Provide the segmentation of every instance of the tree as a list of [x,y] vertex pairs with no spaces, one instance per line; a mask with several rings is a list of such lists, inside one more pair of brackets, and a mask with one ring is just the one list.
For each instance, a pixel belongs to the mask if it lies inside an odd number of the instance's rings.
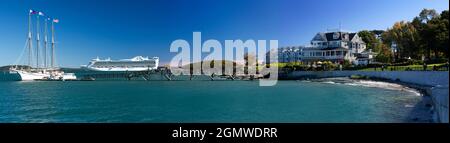
[[371,30],[373,31],[369,31],[379,37],[386,31],[383,30]]
[[375,51],[374,47],[377,42],[378,44],[378,40],[375,35],[375,34],[369,31],[365,30],[358,32],[358,36],[362,38],[361,39],[365,42],[368,49],[371,49]]
[[430,56],[430,50],[428,45],[433,43],[428,43],[428,39],[424,38],[423,34],[424,35],[430,34],[425,31],[426,27],[426,24],[423,23],[420,17],[415,17],[411,23],[418,33],[419,35],[417,38],[417,39],[414,44],[415,45],[417,46],[417,50],[416,52],[422,57],[426,57],[428,60]]
[[422,50],[419,44],[418,44],[420,40],[419,34],[416,28],[409,22],[402,21],[400,22],[396,22],[393,26],[393,27],[388,29],[384,35],[383,39],[385,39],[385,44],[390,45],[394,42],[397,44],[398,57],[396,58],[419,58],[421,54],[417,54]]
[[376,61],[384,63],[388,63],[392,62],[392,53],[390,49],[387,45],[383,44],[380,44],[379,48],[380,50],[375,58]]
[[438,16],[437,12],[433,9],[424,9],[420,12],[419,17],[421,21],[421,22],[426,23],[430,20],[431,20],[437,16]]
[[436,11],[432,9],[423,9],[420,13],[418,17],[413,20],[413,24],[418,31],[421,39],[420,44],[423,48],[427,59],[432,59],[432,53],[434,53],[434,57],[435,59],[439,58],[440,52],[446,51],[444,50],[449,47],[443,47],[448,40],[448,26],[444,23],[446,18],[448,23],[448,11],[446,12],[444,11],[440,16]]
[[[432,24],[428,22],[432,19],[424,15],[425,12],[422,11],[419,17],[416,17],[414,22],[416,27],[418,28],[422,39],[422,44],[423,44],[426,57],[428,60],[431,59],[431,55],[433,47],[435,47],[436,42],[434,38],[433,37],[434,33],[434,29]],[[430,15],[429,17],[431,17]]]
[[448,61],[449,55],[449,28],[450,30],[449,23],[449,10],[446,10],[442,12],[440,16],[440,21],[439,32],[436,36],[436,38],[440,41],[439,46],[441,48],[440,51],[444,53],[444,54]]
[[427,25],[430,35],[429,40],[433,43],[433,47],[429,48],[432,49],[434,54],[434,58],[439,59],[440,57],[440,53],[441,53],[448,58],[449,34],[449,20],[448,9],[447,11],[443,11],[440,16],[436,16],[432,19],[428,21]]
[[373,52],[377,53],[377,57],[376,55],[375,60],[380,62],[387,63],[391,62],[392,54],[390,47],[385,44],[380,40],[383,38],[376,38],[378,37],[382,37],[382,35],[386,32],[382,30],[374,30],[370,31],[364,30],[362,32],[361,30],[358,34],[366,44],[368,48],[369,50],[370,48]]
[[383,43],[389,46],[394,42],[397,46],[398,53],[395,55],[398,59],[400,57],[403,58],[410,57],[416,59],[421,59],[424,57],[429,60],[434,58],[435,59],[440,59],[441,55],[444,55],[448,60],[449,23],[449,11],[447,10],[439,14],[433,9],[423,9],[417,17],[416,17],[410,22],[401,21],[396,23],[384,33],[382,35]]

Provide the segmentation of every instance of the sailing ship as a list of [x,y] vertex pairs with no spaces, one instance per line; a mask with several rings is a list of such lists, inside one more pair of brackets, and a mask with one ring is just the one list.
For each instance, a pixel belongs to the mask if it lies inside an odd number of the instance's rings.
[[[28,16],[28,34],[26,46],[28,53],[28,66],[24,68],[25,67],[18,68],[18,66],[14,66],[10,69],[10,73],[16,73],[20,76],[20,80],[24,81],[39,80],[75,80],[76,76],[72,73],[65,73],[59,68],[55,64],[55,31],[54,24],[59,23],[59,19],[51,18],[47,16],[42,12],[34,10],[30,10]],[[51,41],[50,46],[51,44],[50,59],[51,64],[48,64],[48,55],[47,46],[49,45],[48,40],[47,32],[48,26],[48,21],[51,21]],[[39,26],[40,22],[40,17],[44,17],[44,45],[43,49],[40,49],[40,34],[41,30]],[[36,15],[36,48],[34,50],[32,43],[33,39],[32,24],[32,17]],[[36,58],[36,61],[33,61],[33,50],[37,51],[35,54]],[[43,55],[43,60],[39,58],[42,51]],[[43,63],[39,62],[43,61]],[[34,62],[36,63],[34,66]]]

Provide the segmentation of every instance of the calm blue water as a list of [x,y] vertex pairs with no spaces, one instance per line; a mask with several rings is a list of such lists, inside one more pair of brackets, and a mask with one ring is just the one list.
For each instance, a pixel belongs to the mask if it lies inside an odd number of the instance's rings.
[[104,81],[38,82],[2,81],[0,85],[0,122],[409,122],[416,105],[422,98],[409,92],[368,87],[321,83],[292,81],[279,81],[277,86],[269,87],[259,87],[257,81],[127,81]]

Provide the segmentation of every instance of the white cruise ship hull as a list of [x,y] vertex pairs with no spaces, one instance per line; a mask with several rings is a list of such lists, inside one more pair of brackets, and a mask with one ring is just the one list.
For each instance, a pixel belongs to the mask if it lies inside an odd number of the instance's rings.
[[82,67],[82,68],[93,71],[109,71],[113,72],[128,71],[144,71],[153,70],[157,68],[148,68],[144,67],[128,68],[106,68],[90,67]]

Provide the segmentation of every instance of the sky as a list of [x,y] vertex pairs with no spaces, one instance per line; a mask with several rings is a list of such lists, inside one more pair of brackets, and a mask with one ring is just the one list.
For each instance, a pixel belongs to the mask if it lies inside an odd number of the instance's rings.
[[318,32],[324,32],[328,29],[336,29],[340,27],[345,30],[354,31],[379,29],[384,30],[392,26],[395,22],[405,20],[412,20],[423,8],[434,9],[440,12],[449,8],[449,0],[213,0],[94,0],[0,0],[0,66],[15,64],[25,64],[24,57],[19,58],[23,50],[27,37],[27,23],[29,9],[39,10],[52,17],[58,18],[61,22],[56,25],[56,52],[57,64],[62,67],[76,67],[87,64],[92,59],[98,57],[103,58],[120,59],[131,58],[138,55],[151,57],[156,56],[160,57],[161,63],[168,63],[176,53],[170,53],[169,49],[172,42],[178,39],[185,39],[192,45],[192,32],[202,32],[202,40],[215,39],[224,44],[224,40],[233,40],[237,39],[246,40],[278,40],[280,46],[288,46],[305,45]]

